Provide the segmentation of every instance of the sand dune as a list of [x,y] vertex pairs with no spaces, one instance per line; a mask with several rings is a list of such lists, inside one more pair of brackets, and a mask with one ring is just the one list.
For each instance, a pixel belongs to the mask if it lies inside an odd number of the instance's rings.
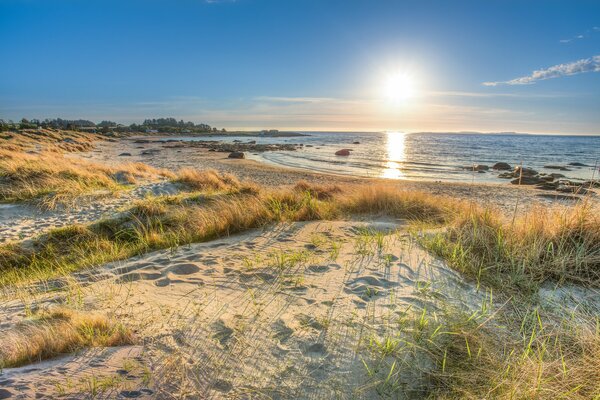
[[[152,370],[151,384],[142,385],[139,376],[124,379],[103,391],[105,397],[154,396],[168,398],[203,393],[203,398],[378,398],[378,377],[371,377],[364,371],[370,360],[369,341],[396,333],[398,320],[409,315],[435,311],[442,304],[455,303],[467,309],[477,308],[484,297],[458,275],[416,247],[398,221],[383,220],[375,222],[350,221],[294,223],[263,231],[258,230],[212,242],[182,247],[172,251],[161,251],[74,275],[85,291],[85,304],[113,312],[135,325],[145,344],[143,357],[136,348],[120,350],[108,358],[105,351],[88,351],[81,355],[68,356],[28,368],[7,369],[2,379],[5,392],[25,394],[35,390],[48,396],[56,395],[56,377],[76,369],[73,379],[88,380],[91,375],[98,377],[119,376],[118,363],[132,357]],[[428,370],[427,359],[410,359],[412,373],[397,378],[413,393],[424,390],[420,376]],[[138,383],[134,391],[131,382]]]

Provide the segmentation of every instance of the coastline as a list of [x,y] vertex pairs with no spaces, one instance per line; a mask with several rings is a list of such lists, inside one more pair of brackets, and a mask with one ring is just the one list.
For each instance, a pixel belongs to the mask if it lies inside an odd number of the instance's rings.
[[[521,209],[527,209],[536,204],[557,204],[572,205],[584,196],[569,196],[537,190],[530,186],[520,185],[512,185],[508,182],[504,183],[475,183],[422,180],[397,179],[356,176],[326,172],[317,172],[302,168],[278,165],[258,160],[253,157],[244,159],[228,159],[227,153],[213,152],[203,148],[169,148],[162,142],[134,143],[130,140],[120,140],[116,142],[97,142],[95,151],[81,153],[74,153],[70,156],[81,157],[105,163],[134,161],[146,163],[154,167],[175,170],[185,167],[201,169],[214,169],[221,172],[232,173],[242,180],[255,182],[268,187],[290,186],[301,179],[312,183],[343,185],[380,183],[403,190],[413,190],[474,201],[482,205],[493,205],[511,213]],[[597,202],[596,195],[587,197]],[[132,156],[118,156],[127,152]],[[158,139],[162,136],[150,137],[145,138]],[[597,194],[598,189],[590,190]]]

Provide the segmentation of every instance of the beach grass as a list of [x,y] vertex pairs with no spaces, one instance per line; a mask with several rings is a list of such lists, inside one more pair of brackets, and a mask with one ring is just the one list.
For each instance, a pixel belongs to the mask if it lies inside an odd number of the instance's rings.
[[[139,200],[114,217],[89,224],[68,226],[51,231],[30,241],[0,245],[0,285],[7,294],[34,282],[51,287],[51,280],[75,271],[161,249],[174,248],[189,243],[202,242],[282,222],[323,220],[388,218],[408,220],[417,241],[477,284],[479,289],[500,292],[503,303],[493,302],[490,291],[478,310],[466,310],[451,302],[439,301],[435,309],[422,309],[400,314],[389,323],[395,324],[388,335],[373,334],[366,340],[365,351],[359,351],[368,387],[387,398],[407,394],[424,398],[467,399],[494,398],[586,399],[600,397],[600,388],[593,383],[600,381],[600,320],[583,306],[571,310],[542,306],[534,295],[545,282],[599,287],[600,225],[595,207],[587,203],[567,208],[537,209],[510,216],[463,201],[421,192],[403,191],[380,184],[341,187],[302,182],[284,189],[275,190],[240,182],[230,176],[212,171],[184,170],[171,178],[190,190],[176,195],[150,197]],[[90,346],[105,346],[133,343],[133,335],[120,324],[107,318],[58,309],[53,313],[42,314],[9,330],[0,348],[0,357],[4,366],[16,366]],[[387,239],[383,233],[365,230],[356,233],[355,254],[385,257]],[[276,269],[285,269],[304,258],[304,252],[272,254],[269,265]],[[323,246],[324,237],[312,237],[314,247]],[[416,374],[415,385],[408,385],[403,379]]]
[[135,184],[140,178],[161,177],[172,177],[171,173],[151,167],[141,163],[125,163],[113,167],[68,157],[56,152],[43,152],[36,154],[0,150],[0,201],[5,202],[31,201],[45,209],[53,209],[60,205],[69,204],[80,196],[102,192],[114,193],[128,185]]
[[442,228],[419,233],[419,239],[426,248],[448,261],[451,266],[473,279],[494,287],[517,293],[531,292],[545,281],[581,283],[600,286],[600,222],[594,208],[588,205],[550,210],[535,209],[511,219],[492,209],[483,209],[466,202],[420,192],[402,191],[381,185],[361,185],[344,189],[312,186],[304,182],[286,190],[270,190],[254,185],[244,185],[229,176],[210,171],[205,173],[185,171],[175,179],[187,178],[206,190],[170,196],[150,197],[139,201],[116,217],[83,226],[69,226],[53,230],[34,240],[35,246],[25,246],[15,243],[0,246],[0,285],[48,278],[154,250],[175,247],[183,244],[206,241],[270,224],[287,221],[331,220],[365,215],[397,218],[409,220],[422,230],[422,226]]
[[568,282],[597,287],[600,286],[600,219],[597,207],[585,202],[573,207],[534,208],[527,212],[513,217],[508,217],[492,209],[484,210],[479,209],[458,214],[446,230],[433,234],[425,235],[420,239],[427,249],[448,261],[451,266],[468,276],[481,281],[487,285],[521,293],[526,292],[535,293],[540,284],[547,282]]
[[103,347],[124,345],[134,343],[135,339],[133,333],[123,325],[103,315],[80,311],[63,307],[56,307],[48,311],[42,311],[19,323],[9,330],[3,332],[0,344],[0,368],[16,367],[51,358],[60,354],[71,353],[87,347]]
[[322,200],[312,194],[317,189],[301,191],[296,188],[281,190],[268,190],[255,185],[240,185],[233,188],[228,177],[219,178],[214,175],[215,179],[222,179],[221,183],[213,183],[211,187],[228,187],[225,191],[194,192],[172,196],[151,197],[138,201],[118,216],[86,225],[76,225],[55,229],[33,240],[34,245],[14,243],[0,245],[0,285],[8,286],[27,281],[43,280],[112,261],[124,259],[153,250],[176,247],[183,244],[206,241],[274,223],[292,221],[330,220],[358,215],[370,215],[379,214],[393,217],[438,224],[452,217],[453,210],[466,206],[461,202],[447,198],[433,198],[421,193],[396,191],[385,187],[355,187]]

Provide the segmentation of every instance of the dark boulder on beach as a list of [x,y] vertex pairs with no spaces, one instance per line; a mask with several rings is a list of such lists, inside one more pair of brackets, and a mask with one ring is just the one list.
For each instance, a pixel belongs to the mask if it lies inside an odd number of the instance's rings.
[[124,152],[122,153],[121,153],[117,156],[132,156],[132,154],[128,152]]
[[356,145],[359,144],[361,143],[358,141],[355,141],[352,143]]
[[507,171],[512,170],[512,168],[508,163],[502,162],[498,162],[492,166],[493,171],[494,170],[503,171]]
[[237,159],[243,159],[245,158],[245,154],[243,152],[239,152],[236,151],[232,152],[228,155],[228,158]]
[[473,171],[484,172],[488,170],[489,170],[489,166],[480,164],[475,164],[471,166],[465,166],[464,169],[469,171]]
[[511,180],[511,184],[520,185],[535,185],[546,182],[536,176],[522,176],[522,177]]
[[337,156],[349,156],[350,154],[350,150],[348,149],[342,149],[335,152],[336,157]]
[[587,167],[588,165],[578,162],[572,162],[567,165],[571,166],[582,167]]
[[518,166],[514,168],[514,173],[513,173],[515,177],[526,176],[530,177],[538,175],[538,171],[525,167]]

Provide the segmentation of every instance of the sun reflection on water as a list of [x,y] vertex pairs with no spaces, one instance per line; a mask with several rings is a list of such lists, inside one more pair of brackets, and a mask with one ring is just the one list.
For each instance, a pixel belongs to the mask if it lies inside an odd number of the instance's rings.
[[382,172],[382,178],[400,179],[404,177],[401,167],[401,163],[405,161],[405,133],[392,131],[393,132],[387,132],[386,142],[387,162],[386,160],[385,168]]

